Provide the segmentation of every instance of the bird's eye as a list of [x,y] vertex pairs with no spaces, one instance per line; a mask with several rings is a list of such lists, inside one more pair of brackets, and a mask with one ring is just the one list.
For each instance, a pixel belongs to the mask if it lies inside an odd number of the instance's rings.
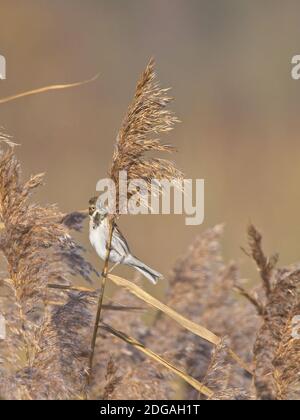
[[89,208],[89,214],[92,216],[96,209],[97,208],[93,205],[90,205]]

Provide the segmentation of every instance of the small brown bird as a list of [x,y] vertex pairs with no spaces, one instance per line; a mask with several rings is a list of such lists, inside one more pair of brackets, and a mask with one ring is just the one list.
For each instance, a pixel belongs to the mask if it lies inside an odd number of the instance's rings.
[[[116,265],[121,264],[127,265],[133,267],[146,277],[149,280],[154,284],[163,277],[160,273],[152,269],[131,254],[129,247],[126,240],[115,223],[114,225],[111,244],[111,249],[109,257],[109,261]],[[109,234],[109,226],[107,209],[100,205],[95,196],[89,200],[89,213],[90,219],[89,238],[92,245],[101,259],[105,261],[107,245]]]

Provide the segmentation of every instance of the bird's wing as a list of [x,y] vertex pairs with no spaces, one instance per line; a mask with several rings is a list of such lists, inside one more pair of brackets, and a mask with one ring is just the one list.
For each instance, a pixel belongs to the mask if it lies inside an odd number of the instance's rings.
[[130,254],[130,251],[129,246],[126,240],[122,234],[120,230],[116,224],[114,227],[113,236],[113,240],[115,243],[113,247],[114,248],[117,250],[118,250],[122,251],[122,255],[124,252],[124,255]]

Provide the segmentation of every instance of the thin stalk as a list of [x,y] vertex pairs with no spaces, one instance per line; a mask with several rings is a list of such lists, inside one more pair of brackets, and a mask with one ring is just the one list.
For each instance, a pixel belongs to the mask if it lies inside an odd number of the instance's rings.
[[56,289],[60,290],[73,291],[80,292],[93,293],[97,291],[94,289],[83,287],[76,287],[67,285],[53,284],[48,284],[47,287],[51,289]]
[[3,98],[0,99],[0,104],[2,104],[18,99],[29,96],[38,94],[43,93],[54,90],[58,90],[76,87],[79,86],[95,81],[99,76],[99,74],[96,75],[90,79],[83,81],[68,84],[64,84],[52,85],[35,89],[28,91],[23,92]]
[[[113,230],[114,218],[109,216],[109,233],[107,247],[106,252],[106,256],[102,273],[101,278],[101,285],[98,302],[96,315],[93,332],[91,343],[89,360],[88,364],[87,379],[87,387],[89,386],[91,381],[92,375],[93,363],[94,359],[95,351],[97,336],[101,318],[101,313],[103,305],[103,301],[105,289],[106,281],[108,273],[109,255],[110,255],[112,238]],[[87,398],[87,389],[84,397]]]

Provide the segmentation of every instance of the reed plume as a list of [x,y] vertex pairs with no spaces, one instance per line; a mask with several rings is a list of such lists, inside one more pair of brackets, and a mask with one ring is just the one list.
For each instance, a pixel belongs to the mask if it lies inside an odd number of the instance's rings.
[[299,317],[300,309],[299,297],[298,299],[298,303],[291,312],[282,334],[282,340],[277,349],[273,363],[275,369],[273,375],[276,388],[276,397],[280,400],[300,400],[300,384],[299,371],[300,349],[300,340],[295,337],[293,333],[294,323],[295,317]]
[[170,89],[162,89],[156,80],[156,76],[154,68],[154,60],[151,59],[138,82],[133,100],[129,107],[117,137],[111,165],[109,171],[109,175],[115,183],[118,193],[119,177],[120,171],[126,171],[128,184],[130,181],[138,179],[145,181],[149,192],[152,186],[150,181],[165,179],[172,181],[182,178],[182,174],[171,161],[165,159],[149,157],[148,152],[171,152],[175,150],[173,146],[169,144],[163,144],[157,136],[173,129],[174,125],[178,120],[176,116],[167,108],[172,100],[167,94]]
[[[298,313],[300,300],[300,272],[297,265],[287,268],[279,269],[275,268],[279,256],[266,257],[262,248],[262,236],[254,226],[248,226],[249,250],[248,255],[252,255],[260,273],[262,282],[261,289],[256,293],[246,291],[241,288],[243,296],[247,298],[257,310],[260,316],[262,324],[258,330],[253,350],[255,370],[254,377],[257,399],[264,400],[291,399],[300,392],[299,370],[297,365],[300,355],[299,343],[292,337],[291,330],[293,317]],[[289,352],[287,357],[287,349]]]
[[[7,152],[1,151],[0,160],[0,217],[2,229],[0,235],[0,248],[6,262],[7,274],[3,283],[6,293],[4,300],[4,313],[7,323],[8,336],[1,347],[6,356],[5,365],[6,374],[2,376],[0,381],[1,395],[7,396],[5,390],[8,389],[8,397],[32,399],[52,399],[69,397],[75,393],[66,385],[69,379],[65,372],[68,361],[62,359],[62,354],[56,339],[63,324],[55,324],[57,305],[63,298],[58,290],[51,290],[47,287],[49,283],[70,284],[72,277],[81,276],[90,281],[93,268],[82,256],[82,248],[74,242],[67,227],[61,223],[62,215],[55,206],[41,206],[30,202],[31,193],[43,183],[43,174],[32,176],[26,183],[21,180],[20,165],[11,148]],[[71,340],[74,352],[78,342]],[[50,382],[47,373],[51,370]],[[13,389],[19,389],[18,393],[14,394]],[[76,373],[68,371],[71,376]],[[77,329],[80,324],[77,318]]]
[[[235,297],[234,285],[237,280],[238,272],[234,264],[225,265],[222,259],[220,242],[223,234],[223,225],[218,225],[197,236],[184,255],[177,260],[170,276],[170,287],[167,299],[167,304],[198,324],[204,325],[221,337],[227,336],[227,344],[239,354],[245,361],[252,362],[252,351],[257,325],[257,318],[251,305],[246,305]],[[156,319],[155,330],[164,340],[158,344],[155,335],[150,332],[147,344],[159,348],[161,352],[169,352],[171,348],[173,360],[179,360],[188,373],[192,374],[194,378],[203,381],[210,366],[213,346],[202,339],[172,325],[168,318],[160,316]],[[228,360],[227,367],[229,378],[228,389],[240,389],[241,393],[248,395],[251,382],[251,376]],[[192,388],[187,388],[184,397],[194,399],[198,396]],[[236,319],[239,319],[240,328],[236,328]]]
[[[300,298],[300,271],[298,270],[280,275],[279,275],[275,286],[266,304],[263,319],[263,324],[258,332],[256,342],[254,347],[255,363],[255,382],[258,399],[269,400],[282,399],[283,396],[289,394],[289,386],[297,385],[298,393],[300,389],[299,372],[296,360],[299,360],[300,353],[296,341],[287,335],[291,330],[291,321],[295,313],[298,313]],[[284,351],[284,343],[289,346],[290,351],[288,357],[283,358]],[[285,376],[289,371],[289,377]]]
[[231,382],[231,380],[233,373],[233,364],[229,357],[229,350],[228,341],[225,337],[221,342],[213,351],[208,369],[203,382],[211,389],[214,391],[214,396],[210,399],[217,400],[250,400],[254,399],[250,391],[240,388],[234,387]]

